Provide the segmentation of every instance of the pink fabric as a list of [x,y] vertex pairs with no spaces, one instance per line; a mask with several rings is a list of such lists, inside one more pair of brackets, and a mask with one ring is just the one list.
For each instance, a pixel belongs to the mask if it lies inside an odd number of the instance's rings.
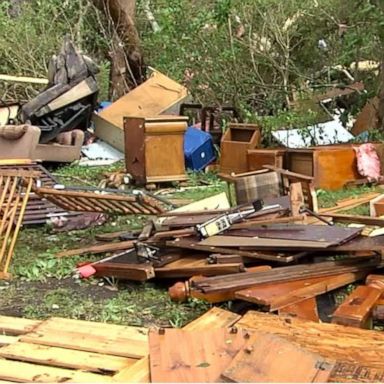
[[357,157],[357,161],[358,171],[361,176],[367,177],[369,181],[378,181],[381,176],[381,167],[380,160],[378,156],[374,145],[370,143],[366,143],[361,145],[355,149]]

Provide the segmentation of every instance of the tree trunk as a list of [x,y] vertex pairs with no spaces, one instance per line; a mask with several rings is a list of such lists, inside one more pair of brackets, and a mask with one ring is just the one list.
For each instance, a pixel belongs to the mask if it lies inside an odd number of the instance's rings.
[[131,89],[144,82],[145,73],[139,36],[135,24],[135,20],[136,0],[95,0],[96,6],[103,11],[112,22],[114,27],[114,32],[111,44],[111,50],[109,54],[111,59],[110,89],[109,96],[112,101],[124,95]]
[[380,65],[379,84],[379,89],[378,93],[379,103],[377,114],[378,114],[378,129],[382,132],[384,132],[384,58],[383,58]]

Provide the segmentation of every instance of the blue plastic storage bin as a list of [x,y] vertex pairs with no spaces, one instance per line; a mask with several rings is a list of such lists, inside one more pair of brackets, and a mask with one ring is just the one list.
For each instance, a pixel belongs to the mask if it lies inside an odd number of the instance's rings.
[[186,166],[188,169],[195,170],[202,170],[214,160],[216,159],[215,154],[214,147],[211,135],[199,129],[193,127],[189,127],[186,131],[184,138],[184,151]]

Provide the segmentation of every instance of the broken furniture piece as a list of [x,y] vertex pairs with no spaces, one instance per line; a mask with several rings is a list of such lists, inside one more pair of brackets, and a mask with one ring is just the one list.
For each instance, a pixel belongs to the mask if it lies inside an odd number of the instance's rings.
[[39,144],[41,131],[38,127],[25,124],[26,125],[10,125],[0,126],[0,159],[27,159],[54,162],[72,162],[81,158],[81,149],[84,139],[84,132],[77,129],[59,134],[56,138],[58,142],[46,144]]
[[58,56],[53,56],[50,63],[48,73],[48,78],[49,82],[47,88],[37,96],[22,106],[19,118],[21,122],[36,126],[41,130],[40,143],[46,144],[53,140],[59,133],[79,129],[85,131],[90,125],[90,120],[96,103],[98,88],[95,78],[98,69],[94,62],[89,58],[78,53],[69,38],[65,36],[62,48]]
[[[11,277],[8,271],[13,254],[19,232],[31,190],[34,181],[34,177],[38,177],[39,173],[24,171],[0,170],[0,234],[1,241],[0,250],[0,279],[10,279]],[[24,191],[22,180],[25,182],[25,189]]]
[[179,110],[179,105],[187,99],[188,95],[188,90],[183,86],[153,68],[149,68],[151,72],[146,81],[104,109],[99,113],[94,114],[93,119],[95,126],[95,135],[123,153],[125,149],[124,132],[124,117],[148,117],[160,115],[166,115],[177,114]]
[[279,168],[283,169],[285,164],[286,149],[282,148],[278,149],[253,149],[247,151],[248,171],[252,171],[264,169],[264,165],[270,165]]
[[97,212],[126,215],[131,214],[159,214],[163,212],[163,209],[156,199],[142,194],[131,195],[123,194],[100,194],[93,192],[66,189],[61,186],[61,189],[49,188],[43,188],[32,185],[32,191],[41,197],[50,201],[58,206],[70,211],[81,212]]
[[125,148],[126,171],[132,176],[134,183],[141,185],[152,183],[176,181],[186,180],[184,152],[184,135],[187,128],[187,117],[167,116],[152,117],[154,118],[124,117]]
[[221,152],[220,165],[220,172],[224,174],[239,173],[248,172],[248,164],[247,155],[248,151],[256,148],[260,145],[261,139],[261,127],[256,124],[251,124],[229,123],[226,131],[222,137],[220,148]]
[[[284,196],[290,193],[290,186],[295,183],[300,183],[306,207],[312,211],[317,212],[318,208],[316,193],[313,184],[313,177],[288,171],[269,165],[265,165],[262,170],[248,172],[241,174],[233,174],[231,175],[219,174],[220,178],[227,182],[229,195],[233,202],[235,199],[236,204],[244,204],[249,203],[257,199],[262,199]],[[233,199],[231,185],[234,184],[235,195]]]

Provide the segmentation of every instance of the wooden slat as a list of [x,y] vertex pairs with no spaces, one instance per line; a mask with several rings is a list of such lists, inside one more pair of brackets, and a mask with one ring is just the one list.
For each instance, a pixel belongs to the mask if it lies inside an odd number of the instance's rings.
[[44,322],[40,325],[31,333],[24,335],[19,339],[23,342],[78,350],[132,358],[140,358],[148,354],[147,334],[147,330],[142,328],[118,326],[99,323],[78,321],[74,320],[53,318]]
[[95,276],[114,277],[123,279],[127,279],[135,281],[145,281],[155,277],[155,271],[151,263],[147,263],[143,264],[139,264],[111,263],[105,262],[103,263],[95,264],[94,267],[96,271]]
[[8,359],[28,362],[43,365],[74,369],[93,372],[106,372],[104,371],[116,372],[130,366],[138,360],[102,354],[79,351],[68,349],[54,347],[50,347],[36,344],[31,344],[18,342],[5,347],[0,348],[0,356]]
[[250,382],[257,383],[303,383],[318,382],[323,383],[327,382],[335,362],[326,359],[317,354],[308,351],[280,337],[274,335],[255,332],[243,348],[234,358],[227,368],[221,375],[227,381],[239,383],[246,383]]
[[0,335],[0,346],[4,346],[15,343],[19,340],[19,336],[14,336]]
[[192,383],[216,382],[219,380],[221,372],[225,369],[232,359],[235,354],[242,348],[246,341],[246,333],[239,329],[236,333],[223,329],[206,330],[197,332],[174,329],[167,329],[161,334],[157,331],[150,331],[149,336],[150,360],[151,378],[152,382],[167,383],[194,382]]
[[330,277],[318,277],[282,283],[276,283],[260,285],[236,292],[235,298],[267,306],[271,312],[284,307],[330,291],[364,278],[368,272],[351,273],[343,274]]
[[0,316],[0,333],[3,333],[11,335],[20,335],[31,331],[42,322],[38,320],[31,320],[22,318],[5,316]]
[[69,250],[60,252],[55,255],[58,257],[67,257],[80,255],[85,254],[96,254],[116,251],[121,250],[129,249],[133,248],[133,241],[121,241],[123,242],[98,244],[76,249]]
[[50,367],[21,362],[0,359],[0,379],[21,382],[34,382],[57,383],[67,382],[84,383],[105,382],[109,382],[111,381],[110,377],[96,374],[60,368]]

